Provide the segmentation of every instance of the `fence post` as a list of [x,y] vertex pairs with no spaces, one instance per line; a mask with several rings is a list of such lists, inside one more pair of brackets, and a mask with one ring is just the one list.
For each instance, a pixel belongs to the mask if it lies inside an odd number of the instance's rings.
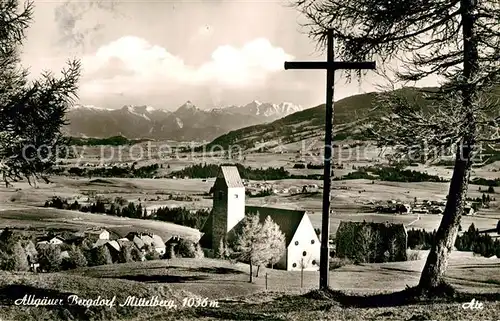
[[303,259],[301,261],[301,290],[303,286],[303,272],[304,268]]
[[267,291],[268,287],[268,274],[266,271],[265,278],[265,288]]

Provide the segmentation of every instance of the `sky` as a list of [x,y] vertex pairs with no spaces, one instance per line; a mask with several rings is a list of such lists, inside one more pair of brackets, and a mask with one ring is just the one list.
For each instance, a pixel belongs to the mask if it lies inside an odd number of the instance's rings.
[[[57,74],[69,58],[81,59],[82,69],[78,103],[108,108],[118,108],[124,105],[149,105],[159,109],[174,110],[188,100],[203,109],[245,104],[255,100],[274,103],[289,102],[308,108],[324,103],[326,72],[321,70],[284,70],[284,60],[325,60],[324,53],[317,51],[316,44],[299,25],[302,16],[284,0],[244,0],[223,1],[205,0],[201,1],[161,0],[152,1],[98,0],[35,0],[34,20],[27,34],[22,57],[23,64],[30,68],[32,77],[36,77],[44,70],[50,70]],[[370,72],[359,82],[346,83],[338,71],[336,77],[335,100],[356,94],[374,91],[380,79]],[[421,85],[436,85],[432,79]]]

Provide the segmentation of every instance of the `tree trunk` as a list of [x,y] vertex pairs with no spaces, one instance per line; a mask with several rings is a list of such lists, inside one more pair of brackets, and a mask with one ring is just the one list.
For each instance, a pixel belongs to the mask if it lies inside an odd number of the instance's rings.
[[260,263],[257,267],[257,271],[255,276],[258,277],[260,268]]
[[468,183],[471,166],[470,156],[471,150],[467,147],[464,148],[464,160],[461,155],[461,147],[457,148],[457,157],[449,190],[448,198],[442,220],[438,229],[430,252],[420,278],[419,288],[427,290],[439,287],[443,281],[443,276],[447,267],[449,254],[453,247],[458,231],[467,193]]
[[458,231],[466,197],[475,145],[475,139],[477,131],[473,103],[477,90],[473,82],[478,70],[478,60],[477,37],[475,29],[475,12],[478,3],[474,0],[460,0],[463,35],[463,51],[464,55],[462,93],[462,108],[465,114],[466,124],[466,133],[457,149],[453,174],[450,184],[448,198],[442,220],[420,278],[419,285],[420,290],[431,290],[440,286],[443,282],[443,277],[447,267],[449,255],[454,244]]
[[250,273],[250,278],[249,283],[252,283],[253,281],[253,268],[252,261],[250,261],[249,266],[250,271],[249,275]]

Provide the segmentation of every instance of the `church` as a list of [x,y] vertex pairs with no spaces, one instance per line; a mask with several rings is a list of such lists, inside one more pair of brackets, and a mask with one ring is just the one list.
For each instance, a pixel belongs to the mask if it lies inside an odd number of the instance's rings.
[[248,214],[258,214],[262,223],[268,215],[278,225],[285,236],[286,250],[280,260],[276,265],[277,268],[288,270],[301,270],[302,265],[305,270],[319,270],[320,242],[315,232],[309,217],[305,211],[300,211],[267,207],[245,206],[245,188],[236,166],[221,166],[213,188],[213,209],[202,230],[203,235],[200,241],[201,246],[212,251],[217,250],[222,240],[226,240],[232,236],[237,225]]

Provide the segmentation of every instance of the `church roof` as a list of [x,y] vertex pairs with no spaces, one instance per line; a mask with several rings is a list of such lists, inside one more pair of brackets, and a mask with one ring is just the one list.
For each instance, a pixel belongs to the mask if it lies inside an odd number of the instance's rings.
[[261,223],[263,223],[268,215],[279,226],[281,231],[285,236],[286,244],[287,248],[294,236],[305,214],[305,211],[292,210],[268,207],[245,206],[245,212],[250,214],[254,214],[259,213],[259,218]]
[[240,187],[244,187],[243,183],[239,174],[238,170],[236,166],[220,166],[221,170],[222,176],[224,179],[228,188]]

